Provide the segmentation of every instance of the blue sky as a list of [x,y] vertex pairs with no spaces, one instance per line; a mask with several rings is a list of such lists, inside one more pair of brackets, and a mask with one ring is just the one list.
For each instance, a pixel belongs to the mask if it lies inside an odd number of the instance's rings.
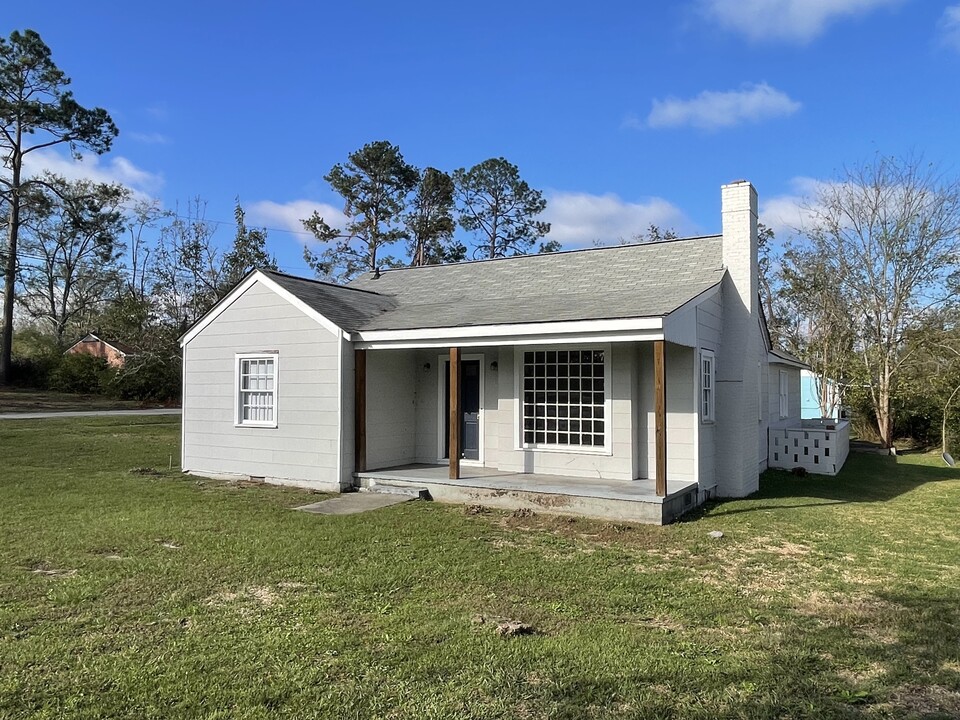
[[[884,154],[921,154],[953,173],[960,172],[960,3],[931,0],[687,0],[619,3],[489,2],[468,6],[451,2],[384,3],[203,2],[119,3],[92,0],[82,3],[24,3],[5,8],[8,30],[31,28],[41,33],[82,104],[107,107],[122,132],[110,154],[75,167],[63,156],[43,155],[41,164],[64,173],[120,180],[171,208],[198,194],[208,201],[207,218],[229,221],[238,195],[253,222],[270,228],[270,246],[284,270],[303,274],[301,219],[315,207],[335,221],[340,202],[322,179],[332,166],[368,141],[385,139],[398,144],[409,162],[451,170],[500,155],[515,163],[528,183],[546,192],[553,236],[569,248],[628,236],[653,222],[686,233],[719,231],[719,185],[735,179],[750,179],[760,192],[762,219],[785,235],[796,219],[796,201],[849,164]],[[216,237],[229,244],[233,228],[224,224]]]

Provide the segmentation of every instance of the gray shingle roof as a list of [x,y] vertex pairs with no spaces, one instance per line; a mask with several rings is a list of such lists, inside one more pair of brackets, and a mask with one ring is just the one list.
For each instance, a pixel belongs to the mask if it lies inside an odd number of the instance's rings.
[[273,271],[261,271],[266,275],[325,317],[344,330],[353,331],[363,327],[369,320],[396,308],[396,303],[389,298],[375,293],[329,283],[287,275]]
[[385,330],[664,316],[711,287],[724,277],[719,235],[647,244],[620,246],[439,266],[384,270],[378,279],[368,272],[344,287],[272,273],[271,277],[346,331]]

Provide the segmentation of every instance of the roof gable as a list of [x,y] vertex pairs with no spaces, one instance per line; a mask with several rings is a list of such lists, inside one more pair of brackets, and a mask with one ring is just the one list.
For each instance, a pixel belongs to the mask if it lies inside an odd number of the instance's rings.
[[184,346],[210,324],[252,285],[259,283],[279,296],[335,335],[342,336],[357,322],[361,321],[370,314],[381,312],[390,305],[388,298],[378,298],[375,294],[309,279],[295,277],[272,271],[254,270],[201,318],[180,338],[180,346]]

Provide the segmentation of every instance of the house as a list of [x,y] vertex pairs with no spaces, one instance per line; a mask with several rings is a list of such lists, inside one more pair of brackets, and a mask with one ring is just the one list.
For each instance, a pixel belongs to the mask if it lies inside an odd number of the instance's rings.
[[[758,490],[758,477],[774,457],[769,438],[800,426],[800,363],[771,347],[758,304],[756,191],[747,181],[722,187],[722,235],[369,273],[344,286],[255,270],[181,338],[184,363],[182,469],[213,477],[254,478],[334,492],[356,489],[429,492],[433,499],[663,523],[713,496],[740,497]],[[793,462],[780,445],[776,463]]]
[[124,366],[127,359],[137,353],[136,349],[125,343],[115,340],[104,339],[92,333],[89,333],[64,351],[64,354],[83,354],[105,359],[110,367],[119,368]]
[[839,417],[842,412],[841,403],[841,385],[829,378],[822,382],[827,382],[826,392],[828,408],[825,415],[822,409],[820,400],[822,387],[819,375],[808,369],[802,369],[801,374],[801,417],[805,419],[816,419],[824,416],[831,417]]

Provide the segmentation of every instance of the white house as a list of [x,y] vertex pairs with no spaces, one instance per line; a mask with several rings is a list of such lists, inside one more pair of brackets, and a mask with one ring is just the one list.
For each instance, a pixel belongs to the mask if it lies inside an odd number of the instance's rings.
[[[790,428],[800,428],[800,361],[771,348],[758,304],[756,191],[747,181],[722,187],[722,235],[369,273],[344,286],[256,270],[183,336],[183,470],[204,476],[255,478],[327,491],[424,489],[435,499],[664,523],[711,496],[743,497],[758,489],[758,477],[774,456],[769,440]],[[781,445],[775,464],[793,468]]]

